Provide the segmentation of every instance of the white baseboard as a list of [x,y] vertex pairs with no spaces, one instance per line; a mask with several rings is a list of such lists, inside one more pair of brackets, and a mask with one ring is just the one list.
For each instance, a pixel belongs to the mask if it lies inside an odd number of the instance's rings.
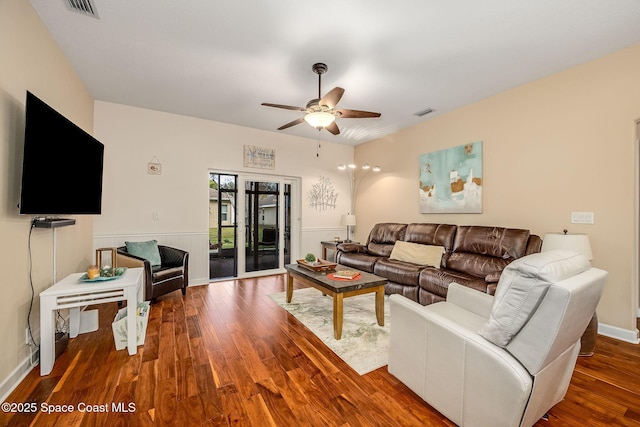
[[625,329],[601,323],[599,323],[598,328],[598,333],[605,336],[623,341],[634,344],[640,344],[640,333],[638,329],[630,330]]
[[[0,385],[0,401],[4,402],[12,391],[17,387],[38,363],[39,357],[39,349],[34,356],[30,356],[26,358],[13,370],[9,376],[4,379]],[[35,357],[35,364],[32,364],[32,357]]]

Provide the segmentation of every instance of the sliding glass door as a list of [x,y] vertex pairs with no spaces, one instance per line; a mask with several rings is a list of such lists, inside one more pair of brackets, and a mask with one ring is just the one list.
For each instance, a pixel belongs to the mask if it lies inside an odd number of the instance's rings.
[[280,214],[280,186],[279,182],[245,181],[245,234],[246,238],[245,265],[245,271],[250,272],[255,271],[275,269],[279,268],[279,246]]
[[249,276],[282,272],[285,264],[291,263],[292,230],[297,229],[297,225],[292,223],[292,188],[296,188],[296,180],[276,176],[240,175],[217,173],[210,173],[209,215],[210,219],[210,279]]
[[209,259],[210,279],[217,279],[237,276],[238,267],[237,260],[237,201],[238,195],[237,184],[238,176],[230,174],[209,173]]

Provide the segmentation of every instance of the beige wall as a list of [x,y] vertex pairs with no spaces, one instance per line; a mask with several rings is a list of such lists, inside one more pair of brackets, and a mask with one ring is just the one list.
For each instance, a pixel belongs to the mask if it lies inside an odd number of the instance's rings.
[[[199,232],[208,230],[208,205],[209,171],[229,171],[297,177],[302,177],[302,226],[324,227],[338,224],[341,212],[348,207],[348,182],[337,169],[338,164],[352,159],[354,147],[325,142],[316,156],[316,140],[296,137],[277,132],[269,132],[217,122],[112,103],[97,101],[95,105],[95,136],[105,144],[105,181],[103,185],[103,214],[95,219],[95,234],[118,234],[135,232],[152,233],[159,231],[182,232]],[[320,175],[329,176],[343,196],[337,209],[321,212],[308,208],[306,194]],[[275,169],[268,170],[243,167],[243,145],[273,148],[276,156]],[[155,157],[162,165],[162,175],[148,175],[147,164]],[[157,212],[160,220],[152,220],[152,212]]]
[[[635,122],[640,116],[640,44],[611,55],[511,90],[443,115],[434,117],[417,126],[385,138],[356,146],[356,161],[380,163],[384,170],[381,176],[365,176],[360,190],[356,211],[358,218],[357,239],[364,240],[373,223],[390,220],[404,222],[443,222],[459,224],[480,224],[527,228],[540,235],[564,229],[589,234],[594,254],[593,265],[609,271],[609,279],[597,313],[602,323],[627,330],[635,330],[635,312],[638,300],[633,280],[635,264],[634,199],[634,142]],[[418,158],[420,154],[479,140],[483,141],[484,200],[483,214],[420,214],[418,207]],[[596,217],[593,225],[570,224],[571,211],[592,211]]]
[[[20,217],[16,207],[19,197],[22,151],[24,132],[24,106],[26,90],[30,90],[85,130],[91,132],[93,119],[93,100],[29,3],[24,0],[0,0],[0,201],[0,262],[2,297],[2,309],[0,313],[0,394],[24,366],[30,353],[25,341],[25,331],[31,292],[29,281],[28,244],[31,217]],[[71,272],[85,269],[92,257],[92,217],[79,217],[77,225],[60,229],[57,234],[57,272],[59,280]],[[32,236],[33,281],[35,296],[31,325],[39,335],[39,292],[51,285],[53,272],[52,231],[35,229]]]
[[[95,101],[95,136],[105,144],[105,177],[103,187],[103,213],[94,220],[95,246],[119,245],[125,240],[153,238],[164,244],[174,244],[190,252],[190,280],[194,284],[207,283],[208,277],[209,171],[260,174],[293,177],[300,180],[300,216],[292,219],[299,223],[301,229],[299,251],[295,256],[309,252],[320,254],[320,241],[346,234],[346,228],[339,226],[340,215],[349,210],[349,182],[343,172],[337,170],[337,165],[353,160],[353,146],[323,142],[317,156],[316,139],[295,137],[282,132],[271,132],[206,120],[101,101]],[[328,177],[340,195],[336,207],[322,211],[310,207],[307,194],[322,176]],[[243,158],[244,144],[275,149],[275,169],[266,170],[244,167]],[[146,164],[156,158],[162,165],[162,175],[148,175]],[[152,219],[155,211],[158,220]]]

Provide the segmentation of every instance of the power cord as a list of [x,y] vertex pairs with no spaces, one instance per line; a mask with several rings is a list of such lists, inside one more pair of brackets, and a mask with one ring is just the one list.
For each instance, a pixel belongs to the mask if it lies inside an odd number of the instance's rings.
[[35,341],[33,334],[30,320],[35,296],[35,291],[33,282],[32,271],[32,255],[31,244],[32,232],[35,227],[36,218],[31,220],[31,225],[28,238],[28,264],[29,280],[31,292],[31,296],[28,313],[27,320],[29,335],[30,343],[26,343],[31,347],[33,343],[33,345],[36,349],[36,353],[40,349],[40,345]]
[[[28,265],[29,281],[31,292],[31,296],[28,313],[27,320],[29,338],[30,342],[27,343],[32,350],[35,346],[35,351],[31,351],[31,363],[33,367],[38,363],[37,356],[39,354],[40,344],[35,341],[31,324],[31,317],[35,296],[35,290],[33,282],[33,277],[32,270],[33,268],[31,244],[33,230],[37,221],[42,219],[35,216],[32,220],[28,238]],[[56,310],[57,317],[56,318],[56,332],[68,332],[68,321],[61,315],[60,310]],[[36,360],[34,360],[34,356],[36,356]]]

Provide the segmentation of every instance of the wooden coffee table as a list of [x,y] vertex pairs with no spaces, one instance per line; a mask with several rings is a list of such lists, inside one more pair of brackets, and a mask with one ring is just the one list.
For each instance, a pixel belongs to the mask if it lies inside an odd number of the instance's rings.
[[[343,320],[343,298],[374,292],[376,293],[375,304],[375,309],[377,322],[380,326],[384,326],[384,289],[387,279],[373,274],[361,271],[361,276],[357,279],[348,281],[331,279],[327,277],[330,272],[315,272],[295,264],[290,264],[285,266],[287,273],[286,298],[287,303],[291,302],[293,294],[293,283],[295,279],[302,283],[320,290],[325,295],[331,295],[333,299],[333,315],[334,337],[337,340],[341,339]],[[354,268],[337,265],[336,270],[344,269],[355,270]]]

